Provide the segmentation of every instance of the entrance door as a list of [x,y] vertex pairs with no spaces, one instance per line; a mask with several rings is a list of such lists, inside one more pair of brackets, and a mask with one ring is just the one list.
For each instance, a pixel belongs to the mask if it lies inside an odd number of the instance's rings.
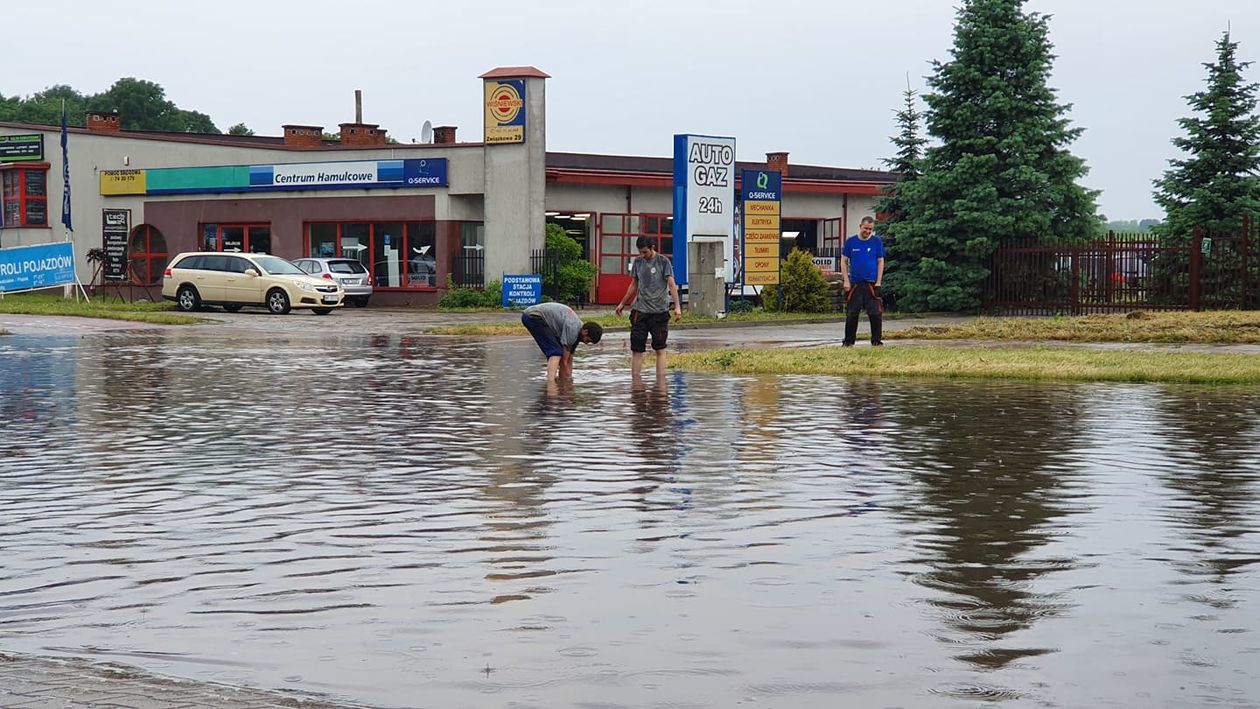
[[639,215],[605,213],[600,215],[599,251],[596,301],[600,304],[617,304],[625,293],[631,280],[628,274],[629,261],[638,254],[634,243],[640,232]]

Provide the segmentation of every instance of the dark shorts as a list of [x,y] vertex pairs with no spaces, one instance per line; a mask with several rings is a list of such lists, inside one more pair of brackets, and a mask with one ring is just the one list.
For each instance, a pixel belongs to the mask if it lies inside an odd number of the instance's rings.
[[659,313],[644,313],[632,310],[630,316],[632,327],[630,337],[631,351],[637,353],[645,352],[647,339],[650,333],[652,340],[652,349],[657,350],[662,350],[666,348],[670,318],[670,313],[667,311]]
[[564,351],[560,343],[542,318],[522,314],[522,323],[533,337],[541,350],[546,357],[563,357]]

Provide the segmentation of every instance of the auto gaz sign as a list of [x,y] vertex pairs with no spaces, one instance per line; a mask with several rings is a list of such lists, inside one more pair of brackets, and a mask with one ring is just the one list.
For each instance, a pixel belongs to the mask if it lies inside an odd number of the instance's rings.
[[679,283],[686,283],[686,248],[680,246],[696,241],[721,241],[724,245],[725,275],[728,282],[734,278],[735,196],[735,138],[694,135],[674,135],[674,220],[673,224],[675,277],[680,278]]

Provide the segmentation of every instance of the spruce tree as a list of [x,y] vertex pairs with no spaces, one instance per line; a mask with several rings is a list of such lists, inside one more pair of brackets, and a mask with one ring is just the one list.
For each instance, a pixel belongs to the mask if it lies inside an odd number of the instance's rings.
[[1216,62],[1203,64],[1207,68],[1206,89],[1185,97],[1196,115],[1177,121],[1186,134],[1171,141],[1188,157],[1168,161],[1171,167],[1156,184],[1154,200],[1165,209],[1166,219],[1155,230],[1172,244],[1188,244],[1196,227],[1209,231],[1237,231],[1244,215],[1257,213],[1260,201],[1260,121],[1255,117],[1257,85],[1243,81],[1242,73],[1252,62],[1239,62],[1236,57],[1237,45],[1226,31],[1216,44]]
[[905,217],[890,227],[898,267],[887,283],[903,308],[914,310],[970,310],[978,307],[989,258],[999,243],[1076,242],[1100,233],[1095,204],[1096,193],[1076,183],[1087,171],[1084,162],[1070,153],[1067,146],[1082,132],[1065,118],[1070,106],[1056,102],[1055,91],[1047,85],[1053,60],[1046,16],[1023,11],[1024,0],[966,0],[958,11],[951,61],[934,63],[925,115],[929,134],[938,140],[926,150],[920,175],[897,190]]
[[886,189],[876,207],[876,212],[885,215],[885,219],[877,226],[881,234],[886,234],[889,225],[902,220],[904,210],[897,195],[897,186],[918,178],[927,139],[921,134],[923,114],[917,108],[917,93],[908,85],[903,95],[904,105],[902,109],[894,112],[899,133],[889,139],[897,149],[893,157],[882,160],[889,170],[898,175],[898,182]]

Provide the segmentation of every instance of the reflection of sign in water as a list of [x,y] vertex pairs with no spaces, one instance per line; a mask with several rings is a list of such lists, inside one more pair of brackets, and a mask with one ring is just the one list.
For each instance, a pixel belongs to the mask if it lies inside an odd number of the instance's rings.
[[526,274],[524,275],[504,275],[502,282],[502,307],[517,307],[533,305],[541,302],[542,292],[542,274]]
[[526,112],[525,107],[525,81],[520,79],[508,80],[489,80],[485,82],[485,99],[484,142],[488,144],[509,143],[525,143]]
[[52,244],[0,249],[0,291],[9,293],[76,283],[75,262],[72,242],[61,242]]
[[109,281],[128,280],[128,242],[130,215],[130,209],[102,209],[102,244],[105,254],[102,271],[104,280]]

